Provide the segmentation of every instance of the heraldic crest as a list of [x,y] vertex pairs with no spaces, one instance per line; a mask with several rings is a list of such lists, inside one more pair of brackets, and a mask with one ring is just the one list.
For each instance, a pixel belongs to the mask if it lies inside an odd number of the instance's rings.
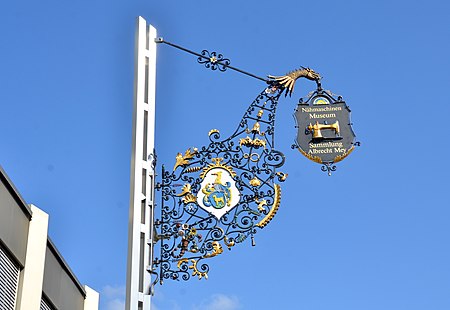
[[211,164],[205,167],[199,177],[203,180],[201,184],[201,192],[198,193],[197,198],[197,202],[201,208],[208,212],[209,212],[219,219],[239,203],[239,199],[240,193],[236,186],[236,183],[233,179],[236,175],[231,166],[221,164],[222,158],[214,158],[212,159],[215,164]]

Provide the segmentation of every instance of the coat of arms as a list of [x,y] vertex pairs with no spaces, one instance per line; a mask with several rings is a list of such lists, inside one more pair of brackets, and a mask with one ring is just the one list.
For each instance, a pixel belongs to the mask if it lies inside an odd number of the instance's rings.
[[205,168],[201,176],[203,180],[201,184],[201,190],[197,195],[197,202],[199,206],[219,219],[226,213],[239,203],[240,194],[236,187],[233,177],[235,174],[231,167],[221,164],[217,159],[215,164],[211,164]]

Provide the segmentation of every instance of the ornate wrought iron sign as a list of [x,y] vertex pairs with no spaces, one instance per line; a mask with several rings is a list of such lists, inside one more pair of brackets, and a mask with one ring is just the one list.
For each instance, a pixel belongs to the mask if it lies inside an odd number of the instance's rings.
[[320,85],[320,75],[309,68],[302,68],[291,72],[284,76],[270,76],[264,79],[231,66],[229,59],[225,59],[221,54],[211,53],[205,50],[199,54],[165,41],[161,38],[156,41],[167,44],[195,55],[199,63],[213,70],[224,71],[228,68],[265,81],[268,85],[249,106],[233,134],[225,138],[221,137],[219,130],[214,129],[209,132],[209,143],[199,148],[194,147],[176,155],[174,168],[169,170],[162,166],[161,180],[156,187],[161,195],[161,217],[156,219],[154,225],[156,240],[159,245],[159,253],[153,262],[152,272],[160,283],[167,279],[178,280],[187,280],[193,277],[208,278],[209,267],[206,259],[222,255],[247,239],[251,239],[254,246],[254,235],[271,221],[280,207],[281,195],[281,183],[285,181],[288,175],[280,170],[285,161],[284,155],[275,148],[275,118],[277,105],[280,97],[285,92],[285,96],[292,94],[296,80],[302,77],[316,82],[318,88],[305,103],[301,102],[297,109],[296,116],[299,128],[296,147],[307,157],[324,165],[330,171],[336,168],[332,164],[346,157],[353,149],[354,135],[350,125],[349,110],[341,98],[335,99],[330,93],[322,91]]
[[207,279],[209,268],[204,260],[224,253],[224,248],[231,250],[233,246],[249,238],[254,242],[254,235],[271,221],[279,208],[281,195],[280,183],[286,180],[287,174],[278,170],[285,162],[284,154],[274,148],[275,113],[278,101],[283,89],[272,84],[259,94],[249,107],[234,133],[229,137],[222,140],[218,130],[214,129],[209,132],[209,144],[200,148],[190,148],[176,156],[176,162],[172,171],[162,169],[162,182],[157,186],[162,195],[161,207],[162,217],[155,222],[156,230],[161,239],[160,256],[153,264],[159,268],[160,281],[167,279],[180,279],[187,280],[192,276]]
[[298,133],[295,146],[304,156],[313,161],[323,165],[322,170],[327,171],[329,175],[336,170],[334,164],[346,158],[355,148],[355,135],[352,129],[350,118],[350,109],[343,100],[341,96],[335,97],[331,92],[322,90],[319,83],[317,90],[310,94],[306,102],[300,101],[295,111],[294,116],[297,122]]

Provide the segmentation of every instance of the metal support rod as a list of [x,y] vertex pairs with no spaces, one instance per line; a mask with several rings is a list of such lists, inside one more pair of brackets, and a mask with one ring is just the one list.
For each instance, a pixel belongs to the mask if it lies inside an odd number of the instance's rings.
[[[157,43],[163,43],[196,56],[203,59],[208,60],[210,60],[209,57],[203,55],[195,52],[183,47],[169,42],[165,40],[161,37],[155,39],[156,44]],[[254,78],[265,82],[269,84],[270,82],[269,80],[258,76],[240,69],[230,65],[226,63],[219,60],[218,59],[217,63],[225,67],[238,72]]]

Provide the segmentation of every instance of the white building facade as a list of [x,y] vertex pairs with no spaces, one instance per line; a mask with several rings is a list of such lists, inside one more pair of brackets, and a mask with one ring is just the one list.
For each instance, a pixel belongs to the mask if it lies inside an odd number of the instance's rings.
[[82,286],[48,236],[48,214],[33,205],[27,205],[1,167],[0,168],[0,310],[98,310],[99,294],[87,286]]

